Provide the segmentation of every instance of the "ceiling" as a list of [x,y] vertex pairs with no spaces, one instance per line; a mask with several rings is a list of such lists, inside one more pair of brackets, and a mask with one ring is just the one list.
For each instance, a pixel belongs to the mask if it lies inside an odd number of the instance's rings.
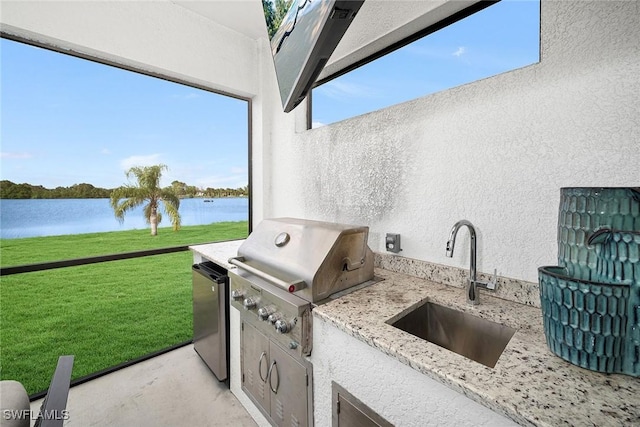
[[266,38],[267,35],[261,0],[169,0],[173,3],[190,10],[220,25],[235,31],[253,39]]
[[[318,79],[323,79],[328,76],[337,75],[340,71],[368,58],[392,45],[437,23],[475,4],[480,4],[479,0],[366,0],[356,17],[329,60]],[[207,19],[255,40],[267,37],[267,33],[261,0],[168,0],[169,2],[189,10]]]

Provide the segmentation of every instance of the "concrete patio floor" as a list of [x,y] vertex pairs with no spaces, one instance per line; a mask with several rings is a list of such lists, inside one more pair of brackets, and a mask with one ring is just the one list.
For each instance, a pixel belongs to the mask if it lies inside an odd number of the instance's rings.
[[[174,427],[185,426],[256,426],[256,424],[224,383],[220,383],[196,353],[191,344],[85,383],[71,388],[67,404],[69,419],[64,423],[65,427],[113,426],[121,427],[134,426]],[[37,413],[42,401],[38,400],[31,403],[31,409]]]

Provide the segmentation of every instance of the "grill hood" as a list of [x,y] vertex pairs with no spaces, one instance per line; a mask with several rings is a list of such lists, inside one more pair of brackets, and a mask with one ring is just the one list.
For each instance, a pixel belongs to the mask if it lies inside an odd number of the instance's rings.
[[238,263],[232,262],[241,268],[257,270],[281,281],[280,287],[289,286],[289,291],[310,302],[318,302],[337,292],[373,279],[374,275],[374,256],[367,244],[368,234],[368,227],[291,218],[274,218],[264,220],[257,226],[238,250]]

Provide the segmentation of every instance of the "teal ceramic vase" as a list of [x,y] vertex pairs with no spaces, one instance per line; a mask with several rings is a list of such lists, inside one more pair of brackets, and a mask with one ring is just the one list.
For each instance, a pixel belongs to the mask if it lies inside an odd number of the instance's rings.
[[569,276],[586,280],[592,280],[591,275],[595,270],[597,262],[597,252],[588,244],[588,240],[594,232],[603,229],[619,231],[640,231],[640,188],[593,187],[595,188],[562,188],[561,193],[558,220],[558,265],[567,268]]
[[591,278],[596,281],[607,283],[622,283],[627,284],[640,283],[640,231],[616,231],[604,228],[591,235],[587,243],[595,249],[596,257],[596,263],[595,270],[591,270]]
[[538,271],[544,330],[549,349],[558,356],[574,364],[593,371],[640,376],[640,187],[618,188],[597,187],[593,188],[562,188],[558,220],[558,266],[541,267]]
[[564,267],[543,267],[539,270],[540,288],[544,327],[549,348],[556,354],[568,361],[585,368],[602,372],[618,372],[623,368],[624,343],[628,321],[628,312],[630,287],[625,285],[601,284],[568,277]]

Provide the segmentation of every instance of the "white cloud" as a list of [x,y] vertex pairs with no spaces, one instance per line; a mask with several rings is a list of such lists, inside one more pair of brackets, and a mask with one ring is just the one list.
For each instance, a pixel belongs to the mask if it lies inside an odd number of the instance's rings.
[[318,128],[326,125],[327,124],[317,121],[313,121],[312,124],[312,129]]
[[125,171],[133,167],[140,166],[150,166],[164,163],[161,160],[162,154],[151,154],[149,155],[137,155],[131,156],[121,160],[120,165]]
[[0,157],[6,159],[28,159],[33,157],[32,153],[24,152],[0,152]]
[[102,154],[106,155],[110,155],[111,153],[110,149],[104,148],[99,152]]
[[464,47],[458,47],[458,49],[454,52],[451,54],[454,56],[459,57],[466,53],[466,48]]

